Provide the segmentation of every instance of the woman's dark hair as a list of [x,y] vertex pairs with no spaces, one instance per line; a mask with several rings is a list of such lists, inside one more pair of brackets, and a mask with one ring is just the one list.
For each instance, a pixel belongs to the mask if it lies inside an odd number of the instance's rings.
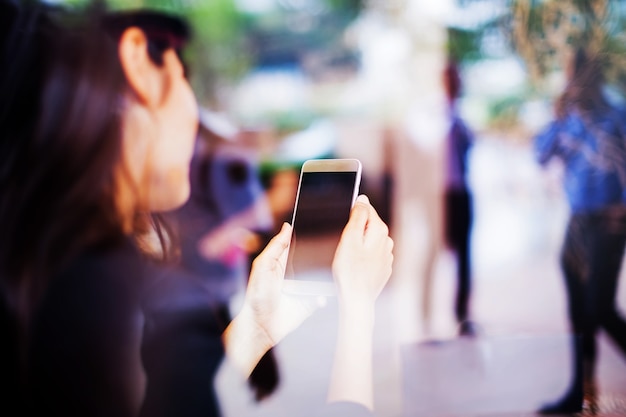
[[137,26],[147,34],[151,59],[161,65],[164,51],[174,47],[178,52],[190,34],[187,27],[181,19],[150,12],[105,13],[101,10],[74,12],[43,5],[18,6],[5,0],[0,0],[0,14],[3,24],[0,43],[0,216],[0,297],[23,323],[47,285],[47,279],[79,252],[90,246],[111,244],[124,238],[122,221],[115,202],[116,183],[115,170],[121,160],[121,126],[124,107],[123,96],[128,87],[117,54],[118,37],[130,26]]
[[564,118],[568,111],[575,109],[583,113],[601,112],[606,110],[609,106],[602,92],[602,88],[604,84],[603,67],[601,56],[593,56],[583,49],[580,48],[576,50],[571,63],[571,73],[564,91],[556,102],[556,114],[558,118]]
[[159,65],[163,65],[163,52],[171,48],[175,50],[182,62],[183,61],[181,53],[183,48],[190,38],[190,31],[188,26],[184,20],[157,12],[149,11],[136,11],[134,12],[126,12],[110,13],[103,17],[102,21],[102,25],[105,31],[117,40],[121,36],[125,29],[133,26],[141,28],[148,38],[148,52],[150,57],[153,62]]

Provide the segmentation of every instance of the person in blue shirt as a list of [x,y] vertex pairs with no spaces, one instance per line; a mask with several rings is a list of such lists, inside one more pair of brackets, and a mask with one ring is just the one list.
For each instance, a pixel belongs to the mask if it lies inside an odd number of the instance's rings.
[[590,407],[595,407],[594,371],[597,353],[595,336],[600,327],[610,335],[622,352],[626,354],[626,322],[616,309],[616,292],[626,239],[626,111],[610,103],[603,94],[602,62],[599,57],[589,56],[583,49],[576,51],[568,76],[569,82],[555,106],[556,118],[535,139],[535,150],[538,161],[544,165],[554,158],[560,159],[564,167],[564,187],[571,212],[560,257],[560,261],[566,284],[570,323],[576,339],[574,346],[574,369],[572,385],[563,398],[541,409],[544,413],[576,412],[581,410],[584,398],[590,401]]
[[450,124],[446,146],[446,168],[444,202],[445,222],[445,240],[448,247],[453,251],[457,258],[457,285],[454,309],[460,335],[471,336],[476,332],[475,325],[469,320],[471,291],[471,231],[473,220],[473,201],[472,194],[468,181],[468,155],[474,142],[474,135],[468,126],[459,114],[457,107],[457,100],[461,93],[462,84],[458,68],[455,62],[451,60],[446,67],[444,73],[444,85],[448,100]]
[[[219,316],[223,332],[231,320],[231,300],[239,293],[244,291],[251,261],[255,251],[260,251],[263,240],[268,241],[275,229],[269,204],[258,174],[257,161],[250,149],[246,149],[240,134],[233,125],[232,131],[220,131],[213,121],[219,116],[201,108],[198,134],[190,167],[190,197],[184,205],[172,212],[168,219],[176,231],[180,255],[175,263],[187,274],[195,276],[207,290],[214,304],[214,312]],[[248,382],[255,393],[255,399],[259,401],[270,395],[278,385],[279,377],[276,361],[272,349],[264,355],[251,374]]]

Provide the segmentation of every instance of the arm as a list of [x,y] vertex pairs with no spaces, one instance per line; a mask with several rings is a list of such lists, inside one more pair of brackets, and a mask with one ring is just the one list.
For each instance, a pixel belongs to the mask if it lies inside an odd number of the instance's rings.
[[560,125],[557,121],[551,123],[534,138],[534,152],[536,160],[542,165],[545,165],[552,157],[558,153],[558,140],[560,132]]
[[[333,273],[337,284],[340,308],[339,332],[331,378],[328,401],[332,403],[355,403],[373,409],[372,343],[375,301],[391,275],[393,241],[388,235],[388,228],[382,221],[365,196],[359,196],[339,243],[333,263]],[[225,331],[223,337],[227,358],[247,377],[265,352],[298,326],[319,306],[317,298],[288,296],[282,293],[282,284],[292,227],[285,223],[279,234],[272,239],[266,248],[254,261],[243,308]]]
[[373,409],[373,387],[372,344],[375,301],[391,275],[393,257],[392,253],[393,242],[388,235],[388,228],[380,218],[365,196],[359,196],[352,212],[350,220],[343,233],[333,263],[333,272],[338,285],[340,313],[337,343],[328,396],[328,401],[332,403],[345,401],[361,404],[371,410]]
[[270,309],[277,304],[277,299],[280,295],[282,281],[291,232],[291,226],[284,224],[279,234],[271,240],[264,251],[254,260],[242,310],[234,318],[224,332],[222,338],[224,343],[226,355],[229,359],[247,378],[262,356],[277,342],[255,316],[267,317],[265,310]]
[[279,233],[271,240],[263,251],[253,262],[243,307],[227,328],[223,334],[226,356],[247,378],[264,354],[298,326],[319,307],[319,300],[287,295],[282,292],[285,266],[292,229],[286,222]]
[[370,410],[373,410],[373,382],[372,345],[374,321],[374,307],[363,305],[356,308],[347,308],[342,306],[340,311],[337,341],[330,382],[328,396],[329,403],[348,401],[362,404]]
[[261,327],[257,325],[250,308],[245,305],[242,310],[231,322],[223,333],[222,338],[225,348],[226,355],[233,364],[246,378],[250,376],[254,368],[264,354],[274,345],[273,341],[265,331]]

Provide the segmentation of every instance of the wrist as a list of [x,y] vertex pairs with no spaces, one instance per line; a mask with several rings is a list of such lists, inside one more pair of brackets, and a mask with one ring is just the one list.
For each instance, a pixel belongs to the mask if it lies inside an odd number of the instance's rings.
[[339,301],[339,318],[340,322],[346,322],[350,324],[350,326],[373,328],[375,317],[375,301],[369,300],[365,297],[361,298],[357,297],[345,298],[341,297]]
[[245,304],[241,311],[231,322],[223,334],[223,341],[225,348],[226,356],[247,378],[261,358],[274,344],[266,331],[255,319],[254,312],[248,307]]
[[340,300],[339,315],[339,324],[333,369],[327,398],[329,402],[336,402],[347,401],[361,404],[373,411],[373,344],[374,322],[374,303],[358,299]]
[[265,326],[261,325],[258,319],[259,313],[245,301],[237,317],[247,330],[247,333],[252,337],[258,345],[267,346],[268,350],[276,344]]

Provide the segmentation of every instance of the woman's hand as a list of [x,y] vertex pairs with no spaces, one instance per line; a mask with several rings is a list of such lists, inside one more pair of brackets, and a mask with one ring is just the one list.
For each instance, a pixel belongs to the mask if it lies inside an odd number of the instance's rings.
[[343,232],[333,262],[333,274],[337,284],[341,305],[345,308],[373,306],[375,301],[391,275],[393,258],[393,241],[389,236],[389,230],[387,226],[380,218],[366,196],[361,194],[357,199],[351,213],[350,219]]
[[246,292],[244,307],[250,309],[258,326],[264,330],[272,343],[274,345],[295,329],[321,305],[318,297],[294,295],[288,294],[282,291],[289,246],[292,230],[289,224],[285,223],[278,235],[273,238],[262,253],[255,259],[252,265],[251,273]]
[[282,290],[289,245],[292,229],[286,222],[279,233],[271,240],[263,251],[253,262],[243,307],[241,311],[234,319],[225,332],[224,337],[227,354],[244,373],[248,375],[265,352],[276,344],[297,327],[320,306],[320,300],[315,297],[298,296],[286,294]]
[[373,411],[373,369],[372,364],[373,348],[374,308],[376,299],[387,282],[391,274],[393,258],[393,242],[388,233],[388,228],[378,215],[366,196],[359,196],[340,240],[333,263],[333,272],[337,283],[340,309],[337,343],[328,394],[328,402],[348,401],[361,404]]
[[[227,355],[244,374],[248,375],[266,351],[275,345],[298,326],[319,307],[323,300],[318,297],[289,295],[282,291],[289,245],[292,231],[291,226],[285,223],[280,231],[269,243],[261,254],[254,260],[242,310],[234,319],[223,334]],[[351,328],[371,327],[375,300],[388,280],[391,272],[393,242],[388,235],[388,228],[380,218],[365,196],[360,196],[352,210],[349,221],[342,234],[333,263],[333,272],[338,288],[343,317],[350,323],[359,323]]]

